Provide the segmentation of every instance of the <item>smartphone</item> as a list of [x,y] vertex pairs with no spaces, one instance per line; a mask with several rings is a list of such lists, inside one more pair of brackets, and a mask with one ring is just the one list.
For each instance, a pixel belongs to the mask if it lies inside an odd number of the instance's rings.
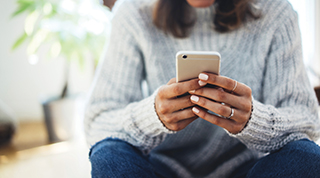
[[221,73],[220,72],[220,63],[221,57],[219,53],[218,52],[210,51],[178,51],[176,55],[176,82],[181,82],[196,78],[197,78],[200,73],[203,72],[207,72],[217,74]]

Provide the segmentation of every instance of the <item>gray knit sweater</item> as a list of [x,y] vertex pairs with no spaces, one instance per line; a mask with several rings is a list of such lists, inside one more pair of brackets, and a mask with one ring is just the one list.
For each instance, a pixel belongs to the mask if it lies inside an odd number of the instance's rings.
[[[197,21],[190,36],[183,39],[178,39],[164,33],[153,25],[151,17],[155,0],[127,0],[118,4],[114,13],[110,43],[104,60],[100,63],[88,101],[85,120],[85,126],[88,143],[92,145],[99,141],[108,137],[119,138],[130,143],[156,160],[163,163],[175,171],[178,177],[229,177],[235,168],[249,160],[261,156],[261,152],[269,152],[279,149],[289,142],[304,138],[315,140],[319,137],[320,133],[319,119],[317,115],[317,102],[313,91],[309,83],[302,60],[301,42],[299,29],[296,14],[287,0],[257,0],[256,5],[261,8],[262,17],[257,20],[248,22],[240,28],[234,31],[222,34],[213,30],[212,17],[212,8],[196,9]],[[253,97],[253,109],[252,116],[245,129],[240,133],[234,135],[221,128],[199,118],[181,131],[173,132],[164,127],[157,116],[154,107],[154,101],[158,88],[166,83],[175,76],[175,53],[181,50],[217,51],[222,55],[221,66],[221,74],[248,85],[252,89]],[[144,97],[141,85],[143,80],[147,81],[149,95]]]

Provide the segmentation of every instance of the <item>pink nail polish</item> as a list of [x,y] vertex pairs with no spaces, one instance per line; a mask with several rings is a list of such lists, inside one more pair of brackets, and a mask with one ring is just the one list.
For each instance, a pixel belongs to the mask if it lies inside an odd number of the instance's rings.
[[191,90],[191,91],[188,92],[190,93],[195,93],[195,90]]
[[199,75],[199,79],[204,80],[208,80],[209,76],[206,74],[200,73]]
[[200,112],[197,108],[193,107],[192,109],[195,113],[199,113]]
[[205,86],[207,83],[200,80],[199,82],[198,82],[200,86]]
[[193,94],[190,98],[192,101],[197,102],[199,101],[199,97],[194,95]]

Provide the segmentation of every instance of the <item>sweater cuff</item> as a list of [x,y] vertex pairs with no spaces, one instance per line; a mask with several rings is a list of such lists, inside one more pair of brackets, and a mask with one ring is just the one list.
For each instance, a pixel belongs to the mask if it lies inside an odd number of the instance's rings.
[[[286,131],[291,127],[287,125],[291,125],[290,124],[295,121],[291,121],[286,118],[281,118],[281,115],[277,109],[270,105],[265,105],[253,99],[253,109],[252,116],[247,125],[240,133],[236,134],[232,134],[227,132],[232,136],[237,138],[247,146],[248,148],[264,152],[269,152],[274,151],[279,149],[291,141],[307,138],[308,140],[309,138],[308,134],[302,131],[300,132],[292,132]],[[287,126],[288,128],[283,127]]]
[[[274,127],[275,121],[274,112],[277,112],[270,107],[274,107],[272,106],[264,105],[253,99],[252,104],[253,109],[252,110],[251,117],[246,126],[240,133],[234,134],[228,132],[230,136],[232,136],[239,139],[240,140],[250,148],[256,149],[259,150],[264,150],[260,148],[257,147],[259,147],[265,143],[266,143],[277,134],[274,130],[273,125]],[[273,112],[270,112],[270,110],[273,110]]]
[[135,137],[144,136],[154,138],[154,137],[163,136],[167,134],[172,134],[176,132],[170,130],[166,128],[160,120],[155,110],[155,98],[158,92],[158,90],[156,90],[152,95],[140,101],[141,102],[132,103],[131,111],[131,115],[129,120],[124,121],[124,127],[128,132],[126,133],[133,133]]

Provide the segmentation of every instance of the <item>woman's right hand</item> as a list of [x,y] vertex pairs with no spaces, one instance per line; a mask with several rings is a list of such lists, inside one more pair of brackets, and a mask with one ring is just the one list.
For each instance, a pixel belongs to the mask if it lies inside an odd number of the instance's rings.
[[195,90],[201,88],[198,82],[200,80],[195,79],[180,83],[176,83],[175,78],[173,78],[165,85],[160,88],[157,95],[155,99],[155,109],[158,116],[162,123],[170,130],[174,131],[178,131],[183,129],[193,121],[199,117],[192,112],[192,106],[196,106],[190,101],[190,95],[180,96],[190,91]]

